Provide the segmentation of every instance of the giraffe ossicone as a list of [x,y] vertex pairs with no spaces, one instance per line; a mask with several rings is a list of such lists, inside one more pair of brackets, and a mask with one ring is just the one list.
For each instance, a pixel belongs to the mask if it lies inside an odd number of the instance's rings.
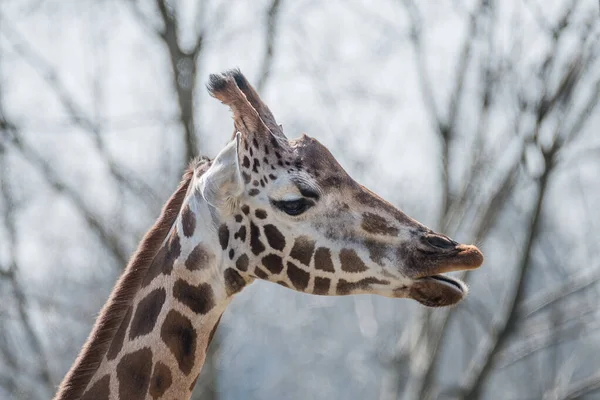
[[235,135],[214,160],[202,159],[192,162],[179,187],[165,205],[161,216],[142,241],[99,316],[87,342],[59,388],[56,399],[136,399],[189,398],[203,364],[207,348],[225,309],[235,294],[256,279],[267,280],[301,292],[318,295],[375,294],[396,298],[411,298],[427,306],[436,307],[455,304],[467,295],[465,283],[442,273],[478,268],[483,262],[483,255],[475,246],[460,244],[427,228],[353,180],[323,145],[307,135],[289,141],[269,109],[238,69],[217,75],[210,75],[209,92],[233,111]]

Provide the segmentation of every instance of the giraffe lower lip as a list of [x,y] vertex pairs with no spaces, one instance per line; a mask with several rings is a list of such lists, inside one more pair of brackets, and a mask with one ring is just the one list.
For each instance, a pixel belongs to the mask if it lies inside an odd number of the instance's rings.
[[461,281],[454,278],[443,275],[430,275],[432,276],[423,277],[415,280],[409,290],[408,296],[426,306],[431,307],[442,307],[456,304],[462,300],[467,296],[468,290],[467,286]]
[[461,292],[466,292],[466,288],[464,283],[461,281],[454,278],[449,277],[445,275],[431,275],[433,276],[429,276],[421,278],[418,280],[432,279],[436,280],[448,285],[452,285],[455,288]]

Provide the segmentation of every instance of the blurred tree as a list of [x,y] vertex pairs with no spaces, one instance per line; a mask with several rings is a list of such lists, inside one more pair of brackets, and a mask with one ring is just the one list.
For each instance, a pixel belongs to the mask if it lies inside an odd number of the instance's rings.
[[491,0],[427,2],[404,0],[297,1],[157,0],[102,1],[14,0],[0,2],[0,335],[0,398],[48,398],[73,360],[122,267],[175,184],[189,159],[199,154],[214,154],[231,134],[231,124],[217,103],[207,99],[203,84],[208,73],[239,66],[251,77],[291,136],[303,130],[323,141],[358,179],[420,219],[463,242],[474,241],[488,258],[483,269],[465,274],[472,292],[467,300],[451,310],[426,310],[409,302],[366,297],[317,299],[258,283],[244,291],[225,314],[193,397],[197,399],[232,398],[341,398],[419,399],[533,398],[556,399],[593,398],[600,386],[596,353],[600,344],[596,303],[599,286],[598,252],[600,147],[598,135],[600,88],[600,21],[596,2],[516,0],[501,2]]

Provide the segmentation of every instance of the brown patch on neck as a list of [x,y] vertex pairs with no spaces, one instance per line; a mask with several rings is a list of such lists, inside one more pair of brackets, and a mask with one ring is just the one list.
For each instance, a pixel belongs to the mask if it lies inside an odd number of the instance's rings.
[[198,176],[202,175],[210,166],[210,162],[206,159],[193,160],[185,172],[182,180],[175,192],[164,205],[160,216],[152,227],[143,238],[100,313],[89,337],[71,368],[60,385],[54,400],[79,399],[100,365],[128,311],[136,294],[140,287],[148,269],[176,220],[180,212],[195,171]]

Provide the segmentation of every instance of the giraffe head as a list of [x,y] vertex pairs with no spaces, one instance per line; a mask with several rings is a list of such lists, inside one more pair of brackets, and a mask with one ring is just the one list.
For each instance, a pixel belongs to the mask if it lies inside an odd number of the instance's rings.
[[257,278],[271,281],[302,292],[324,295],[339,295],[368,293],[397,298],[412,298],[427,306],[444,306],[454,304],[466,296],[467,290],[464,282],[441,274],[446,272],[477,268],[483,263],[483,255],[475,246],[461,244],[424,226],[352,179],[324,146],[307,135],[288,141],[268,108],[238,69],[218,75],[211,75],[208,87],[211,94],[231,108],[236,132],[232,140],[219,154],[198,184],[199,191],[209,204],[223,253],[223,266],[226,281],[243,282]]

